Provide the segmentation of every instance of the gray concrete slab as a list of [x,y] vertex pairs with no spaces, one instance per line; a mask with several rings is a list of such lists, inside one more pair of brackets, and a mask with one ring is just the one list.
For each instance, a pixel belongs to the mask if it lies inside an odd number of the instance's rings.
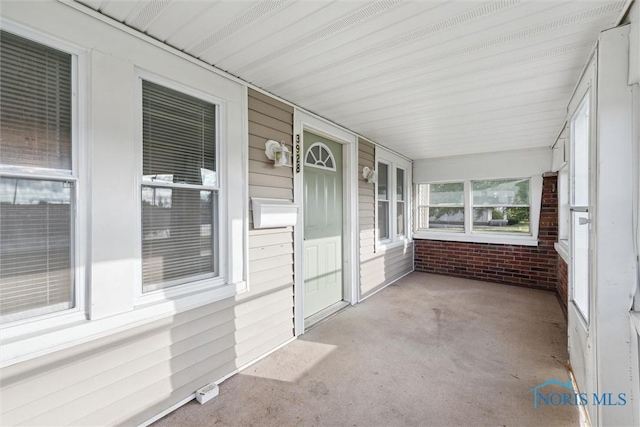
[[[534,409],[531,389],[550,378],[567,381],[566,323],[556,296],[549,292],[414,272],[358,305],[347,309],[312,329],[295,341],[221,384],[219,396],[203,406],[193,401],[158,421],[155,426],[251,425],[256,426],[312,425],[333,426],[530,426],[579,425],[579,410],[572,406],[545,406]],[[550,391],[567,392],[552,385]]]

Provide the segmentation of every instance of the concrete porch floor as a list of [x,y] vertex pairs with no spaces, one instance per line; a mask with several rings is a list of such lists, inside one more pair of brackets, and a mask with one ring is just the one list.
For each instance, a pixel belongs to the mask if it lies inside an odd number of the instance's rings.
[[309,331],[300,338],[221,384],[219,396],[203,406],[193,401],[158,421],[155,426],[253,425],[258,426],[304,425],[345,426],[469,426],[473,425],[524,426],[580,425],[579,410],[570,406],[543,406],[535,409],[530,389],[552,378],[567,381],[566,323],[556,296],[549,292],[414,272],[358,305],[347,309]]

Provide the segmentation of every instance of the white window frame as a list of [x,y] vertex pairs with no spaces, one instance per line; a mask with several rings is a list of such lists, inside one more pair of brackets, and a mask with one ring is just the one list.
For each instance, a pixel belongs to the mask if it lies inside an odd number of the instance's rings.
[[[380,199],[378,191],[378,187],[380,183],[380,173],[377,174],[377,178],[375,184],[375,218],[376,242],[382,245],[393,242],[392,220],[393,216],[392,211],[392,199],[391,192],[393,187],[391,175],[393,170],[392,164],[382,160],[377,160],[375,168],[379,173],[379,165],[382,164],[386,165],[387,169],[387,199]],[[387,237],[381,237],[378,224],[378,219],[380,214],[379,209],[379,201],[383,201],[388,204],[387,221]]]
[[[228,192],[224,190],[227,183],[225,178],[227,172],[224,168],[226,158],[225,143],[220,139],[225,133],[225,101],[210,94],[199,91],[177,82],[142,70],[136,70],[136,111],[137,123],[136,142],[137,190],[138,199],[137,212],[137,228],[135,298],[135,305],[142,305],[163,300],[172,299],[197,292],[224,287],[227,283],[227,275],[229,260],[227,253],[223,248],[227,247],[229,229],[228,225]],[[217,212],[213,212],[217,220],[213,227],[213,232],[217,234],[217,254],[213,254],[217,273],[214,277],[182,279],[178,285],[146,292],[143,292],[142,273],[142,213],[141,192],[143,186],[155,186],[143,180],[143,106],[142,87],[143,81],[154,83],[215,105],[216,161],[217,186],[197,186],[198,189],[217,192]],[[173,185],[169,183],[162,183],[161,188],[190,188],[186,185]]]
[[[408,184],[409,178],[412,174],[412,163],[404,158],[380,147],[376,145],[375,150],[375,167],[377,172],[379,163],[386,164],[388,168],[388,192],[389,214],[388,222],[389,238],[381,239],[378,235],[378,186],[379,174],[377,177],[374,192],[374,198],[375,212],[374,217],[376,234],[375,239],[375,252],[382,252],[393,247],[400,246],[412,241],[409,229],[410,222],[408,218],[411,211],[410,205],[413,200],[412,192],[412,186]],[[398,236],[397,229],[397,196],[396,192],[397,180],[397,168],[404,170],[404,178],[405,180],[404,193],[405,204],[404,202],[405,234]]]
[[[470,219],[469,226],[472,234],[480,234],[516,236],[532,236],[531,223],[532,210],[531,207],[531,191],[528,191],[528,201],[527,205],[516,205],[502,204],[485,206],[481,205],[475,205],[473,202],[473,182],[492,181],[492,179],[480,179],[478,180],[469,180],[469,200]],[[530,229],[528,233],[504,232],[497,232],[493,233],[490,231],[478,231],[474,230],[473,219],[473,210],[476,208],[484,208],[484,207],[488,208],[501,207],[509,208],[510,207],[527,207],[529,210]],[[503,180],[507,181],[512,180],[520,180],[527,179],[529,182],[529,188],[531,188],[531,179],[528,177],[518,177],[514,178],[508,178],[494,179],[497,180]]]
[[[79,302],[73,312],[58,313],[22,324],[3,327],[0,336],[0,368],[8,366],[170,317],[182,312],[236,296],[249,290],[248,276],[248,121],[247,104],[248,90],[245,84],[190,63],[182,58],[149,45],[148,52],[154,51],[157,55],[141,55],[139,59],[122,60],[124,55],[121,50],[108,55],[96,50],[97,56],[89,55],[90,49],[70,44],[0,17],[0,28],[43,44],[77,55],[76,93],[77,101],[74,135],[78,136],[72,161],[78,176],[76,212],[77,275],[81,278],[76,295]],[[90,147],[87,143],[90,125],[112,123],[112,119],[97,119],[90,116],[89,90],[104,89],[89,73],[89,66],[96,61],[110,61],[111,56],[121,82],[125,72],[130,68],[130,87],[134,88],[137,78],[150,70],[162,71],[166,76],[158,77],[206,94],[219,83],[220,109],[218,161],[227,167],[218,176],[220,184],[219,204],[220,228],[228,237],[225,241],[219,240],[219,251],[227,257],[220,265],[220,272],[223,278],[219,287],[210,285],[199,291],[194,288],[174,293],[165,292],[152,298],[136,298],[135,274],[135,268],[127,268],[136,261],[128,258],[124,266],[115,263],[111,269],[115,273],[108,280],[116,280],[119,275],[132,280],[124,286],[116,286],[112,296],[107,293],[103,282],[97,286],[91,279],[95,272],[92,268],[104,263],[98,260],[91,264],[89,248],[96,242],[88,234],[91,224],[89,220],[92,192],[104,190],[90,178]],[[141,205],[138,191],[141,187],[141,162],[140,173],[132,174],[130,187],[132,204],[127,210],[127,222],[142,224],[134,216]],[[131,97],[131,123],[127,122],[123,129],[131,124],[131,151],[126,155],[133,159],[136,139],[142,120],[136,120],[136,103],[142,99],[140,90]],[[100,306],[96,311],[92,298],[101,297],[97,301]],[[132,167],[126,166],[124,170],[130,171]]]
[[[416,196],[415,205],[416,205],[415,212],[416,224],[415,226],[416,232],[435,233],[447,233],[464,234],[466,228],[467,214],[467,207],[465,202],[467,198],[468,189],[466,183],[462,180],[456,181],[437,181],[425,183],[417,183],[415,192]],[[462,208],[464,217],[462,230],[448,229],[450,230],[444,229],[420,228],[419,220],[420,216],[420,207],[427,207],[431,209],[432,205],[423,205],[419,204],[419,185],[434,185],[436,184],[463,184],[463,201],[462,205],[455,205],[453,204],[437,206],[432,207],[441,207]]]
[[72,90],[71,131],[71,172],[57,171],[52,169],[15,166],[0,166],[0,175],[5,178],[24,178],[40,180],[65,181],[73,182],[72,201],[71,205],[73,220],[71,228],[72,238],[71,237],[74,287],[74,307],[67,309],[39,314],[20,320],[8,322],[0,325],[0,330],[4,335],[8,331],[19,335],[32,333],[45,328],[53,327],[75,321],[86,319],[85,306],[86,284],[85,278],[86,246],[86,196],[85,183],[87,174],[86,167],[86,129],[82,124],[86,123],[87,100],[86,96],[87,78],[87,54],[85,49],[0,18],[0,29],[42,45],[64,52],[71,55],[71,86]]
[[[331,171],[336,171],[337,166],[335,158],[332,152],[327,145],[321,142],[316,142],[311,145],[306,151],[304,155],[304,162],[305,166],[307,166],[319,169]],[[316,146],[320,147],[320,149],[325,151],[328,155],[332,162],[333,167],[329,167],[317,164],[318,163],[311,163],[307,162],[307,158],[311,151]],[[317,159],[318,161],[322,159]]]
[[592,201],[594,193],[591,173],[592,165],[590,152],[586,153],[588,157],[587,165],[589,172],[588,184],[589,188],[587,204],[575,204],[575,181],[574,177],[577,158],[575,151],[575,137],[574,122],[585,107],[588,116],[587,133],[589,152],[596,145],[593,130],[596,114],[594,113],[595,107],[595,100],[591,88],[587,86],[579,100],[568,117],[569,139],[569,172],[568,181],[569,189],[568,193],[569,235],[570,239],[568,243],[569,255],[569,300],[579,314],[581,320],[587,328],[590,323],[591,317],[590,313],[593,303],[592,298],[594,270],[591,264],[593,261],[591,252],[593,244],[592,232],[589,232],[588,282],[582,286],[586,286],[586,307],[582,306],[575,298],[576,288],[576,273],[574,268],[575,256],[573,252],[576,248],[572,246],[572,241],[575,236],[573,232],[573,218],[575,213],[585,213],[589,215],[589,221],[593,220],[594,211]]
[[[414,239],[422,239],[479,243],[511,244],[513,245],[538,246],[539,217],[541,210],[542,187],[543,177],[536,175],[529,177],[523,177],[503,176],[492,178],[464,179],[455,179],[444,181],[419,182],[415,184],[415,202],[414,215],[416,219],[413,234]],[[496,232],[473,232],[473,206],[472,181],[507,180],[511,179],[529,179],[529,189],[530,233],[526,234],[522,233]],[[444,231],[429,229],[420,229],[418,222],[418,186],[425,184],[459,183],[464,182],[464,210],[465,214],[464,232]]]
[[[404,239],[408,234],[408,214],[410,210],[407,207],[410,202],[407,197],[409,192],[407,190],[409,186],[407,180],[407,170],[400,166],[396,166],[395,171],[395,177],[396,181],[393,189],[394,195],[396,198],[396,214],[394,224],[396,228],[395,232],[395,238],[399,238]],[[399,233],[397,229],[397,207],[398,203],[403,203],[403,227],[404,233]],[[403,193],[403,200],[401,201],[397,199],[397,188],[398,184],[397,179],[397,174],[400,169],[403,173],[403,181],[402,185]]]

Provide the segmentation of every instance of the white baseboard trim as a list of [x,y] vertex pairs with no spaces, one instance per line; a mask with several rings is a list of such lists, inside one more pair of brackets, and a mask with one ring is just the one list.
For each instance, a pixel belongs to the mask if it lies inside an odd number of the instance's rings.
[[138,427],[146,427],[172,412],[187,403],[196,398],[196,394],[194,393],[177,403],[163,411],[155,416],[140,424]]
[[407,276],[415,271],[415,267],[413,269],[403,275],[392,281],[368,295],[367,296],[360,299],[359,302],[360,303],[364,301],[370,297],[385,289],[387,287],[391,285],[401,279]]
[[[224,381],[256,363],[295,340],[296,340],[296,336],[275,347],[257,358],[238,368],[215,382],[216,386]],[[163,417],[179,408],[197,397],[195,393],[194,393],[189,396],[139,425],[138,427],[146,427]]]
[[216,381],[215,380],[215,384],[220,385],[224,381],[229,378],[237,374],[270,355],[276,351],[287,345],[298,338],[296,337],[292,337],[286,341],[270,350],[262,355],[240,367]]

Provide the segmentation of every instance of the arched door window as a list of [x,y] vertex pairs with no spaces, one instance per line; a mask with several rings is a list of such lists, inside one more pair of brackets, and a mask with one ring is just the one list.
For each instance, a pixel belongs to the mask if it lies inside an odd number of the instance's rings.
[[311,145],[307,151],[305,158],[305,165],[322,169],[336,171],[336,163],[333,155],[328,147],[322,143],[318,142]]

